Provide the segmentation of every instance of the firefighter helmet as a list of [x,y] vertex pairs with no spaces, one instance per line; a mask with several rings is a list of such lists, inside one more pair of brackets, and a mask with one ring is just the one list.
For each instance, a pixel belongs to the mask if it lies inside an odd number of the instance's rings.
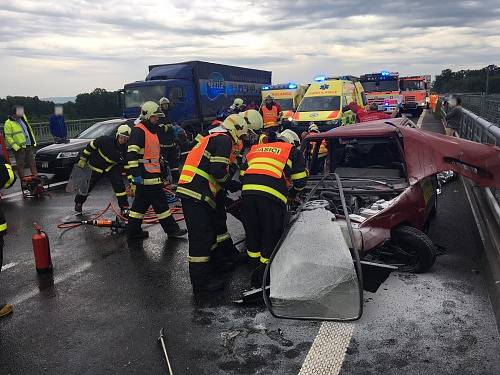
[[248,127],[247,123],[243,117],[237,114],[232,114],[225,119],[222,123],[221,126],[227,130],[232,137],[235,142],[238,142],[242,137],[244,135],[248,134]]
[[293,131],[289,129],[287,129],[282,132],[278,134],[278,139],[282,140],[295,146],[299,146],[300,144],[300,139],[297,134]]
[[243,99],[239,98],[235,98],[232,105],[231,106],[232,109],[238,109],[243,106],[244,102]]
[[144,103],[143,103],[141,107],[141,119],[144,120],[148,120],[152,117],[150,116],[164,117],[164,115],[160,108],[158,104],[152,101],[148,101]]
[[319,133],[319,129],[317,125],[315,123],[311,123],[308,129],[309,132],[314,132]]
[[131,127],[126,124],[121,124],[117,129],[116,133],[116,137],[121,136],[119,135],[129,137],[131,132]]
[[238,114],[243,117],[246,122],[248,126],[248,129],[253,132],[261,130],[263,127],[263,120],[262,115],[256,110],[252,109],[241,112]]

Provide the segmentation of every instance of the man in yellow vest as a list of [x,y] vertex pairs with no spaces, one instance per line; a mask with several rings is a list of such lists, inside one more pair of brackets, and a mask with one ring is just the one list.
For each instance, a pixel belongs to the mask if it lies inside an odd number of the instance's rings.
[[217,273],[232,269],[217,241],[217,236],[220,231],[219,225],[224,218],[219,211],[224,209],[224,202],[220,200],[224,193],[222,189],[234,192],[241,188],[241,182],[231,179],[229,171],[233,151],[239,148],[242,139],[248,132],[248,128],[244,118],[237,114],[232,114],[225,119],[220,126],[211,130],[208,136],[202,137],[189,153],[183,167],[177,189],[177,195],[181,197],[184,216],[188,230],[189,240],[189,269],[192,286],[194,291],[207,291],[211,292],[223,289],[224,285],[223,281],[217,277]]
[[13,149],[16,161],[18,175],[22,184],[23,182],[25,164],[28,164],[32,175],[37,176],[37,171],[33,153],[36,146],[36,140],[31,126],[25,114],[24,109],[22,106],[17,105],[12,108],[11,114],[5,122],[4,125],[4,129],[5,139],[8,145]]
[[130,134],[127,151],[127,168],[129,172],[129,179],[136,187],[135,199],[128,214],[127,236],[129,240],[140,240],[149,236],[148,232],[141,230],[142,221],[148,208],[152,205],[165,233],[171,238],[183,237],[188,231],[181,229],[173,217],[168,204],[168,199],[163,189],[164,185],[161,178],[160,157],[160,145],[157,133],[159,128],[159,118],[164,116],[157,103],[149,101],[142,105],[140,118],[141,122],[134,126]]
[[279,130],[279,121],[281,113],[281,107],[274,100],[273,96],[269,95],[265,98],[265,101],[260,110],[261,114],[263,118],[263,124],[264,132],[268,133]]
[[[253,287],[261,287],[262,279],[266,265],[284,230],[286,214],[286,207],[289,197],[305,188],[308,175],[302,154],[298,148],[294,147],[294,143],[299,137],[290,130],[286,130],[278,135],[277,142],[253,145],[246,157],[247,165],[242,168],[243,225],[246,233],[247,253],[255,268],[251,279]],[[289,188],[287,181],[291,181],[291,187]]]

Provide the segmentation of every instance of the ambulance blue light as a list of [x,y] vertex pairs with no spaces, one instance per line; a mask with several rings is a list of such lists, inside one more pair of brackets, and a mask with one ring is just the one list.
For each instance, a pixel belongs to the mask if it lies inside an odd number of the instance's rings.
[[288,88],[291,89],[296,89],[297,87],[297,85],[293,83],[289,83]]
[[270,86],[262,86],[262,90],[266,91],[264,90],[270,90]]
[[318,76],[317,76],[313,79],[317,82],[321,82],[326,80],[326,76],[322,75]]
[[386,71],[382,71],[381,74],[383,76],[389,76],[390,74],[390,72]]

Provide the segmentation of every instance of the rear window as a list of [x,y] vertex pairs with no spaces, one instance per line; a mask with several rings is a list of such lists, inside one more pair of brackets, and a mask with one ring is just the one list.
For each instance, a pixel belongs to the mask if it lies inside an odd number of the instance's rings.
[[340,96],[316,96],[314,97],[304,97],[299,106],[298,111],[302,112],[331,111],[340,110]]

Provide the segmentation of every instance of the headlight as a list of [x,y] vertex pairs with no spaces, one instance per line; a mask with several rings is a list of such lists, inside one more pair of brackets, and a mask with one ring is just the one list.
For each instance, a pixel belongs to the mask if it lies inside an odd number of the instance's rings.
[[288,117],[288,121],[291,122],[293,121],[293,117]]
[[76,158],[78,156],[79,152],[60,152],[57,156],[56,158],[58,159],[67,158]]
[[420,105],[425,106],[426,104],[427,103],[424,102],[420,103]]

